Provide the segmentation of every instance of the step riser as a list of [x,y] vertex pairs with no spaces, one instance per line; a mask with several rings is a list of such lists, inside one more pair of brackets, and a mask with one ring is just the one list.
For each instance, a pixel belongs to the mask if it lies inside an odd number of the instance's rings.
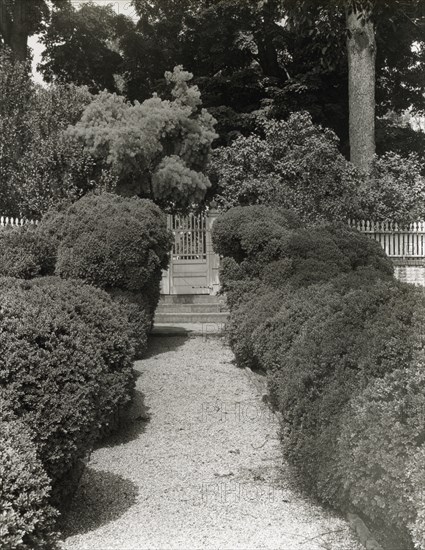
[[218,313],[224,310],[226,306],[218,304],[160,304],[157,309],[157,313]]
[[219,304],[222,303],[226,303],[223,297],[212,296],[207,294],[203,295],[201,294],[182,295],[161,295],[160,300],[160,304],[196,304],[215,303]]
[[155,317],[155,324],[164,324],[175,323],[179,324],[192,323],[214,323],[223,324],[227,322],[228,317],[228,313],[157,313]]

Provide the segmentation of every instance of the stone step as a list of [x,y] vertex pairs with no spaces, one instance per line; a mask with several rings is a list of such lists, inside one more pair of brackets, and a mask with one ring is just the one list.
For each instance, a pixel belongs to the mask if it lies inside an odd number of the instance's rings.
[[181,294],[177,295],[161,295],[159,304],[198,304],[225,303],[224,297],[220,296],[220,297],[212,295],[206,294]]
[[210,323],[223,324],[227,322],[228,316],[228,312],[216,312],[204,313],[200,312],[166,313],[157,312],[155,316],[155,325],[177,323],[177,324],[194,323],[200,323],[205,324]]
[[169,324],[156,324],[153,328],[150,334],[157,337],[166,336],[193,337],[202,336],[206,338],[223,337],[225,333],[225,328],[224,324],[214,323],[187,323],[183,324],[179,323],[171,323]]
[[156,311],[157,314],[162,313],[214,313],[223,311],[227,311],[227,307],[225,304],[215,303],[193,304],[182,304],[176,303],[168,304],[160,303]]

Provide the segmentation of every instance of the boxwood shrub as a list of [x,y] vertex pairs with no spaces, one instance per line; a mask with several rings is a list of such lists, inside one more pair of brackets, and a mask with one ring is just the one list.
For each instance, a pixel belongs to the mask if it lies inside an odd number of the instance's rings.
[[50,481],[37,455],[30,431],[22,422],[21,421],[0,422],[0,456],[1,472],[0,495],[0,548],[7,550],[53,550],[57,548],[57,537],[55,533],[55,524],[57,513],[50,504]]
[[278,209],[274,210],[262,205],[249,206],[232,208],[215,221],[212,237],[214,247],[217,253],[223,256],[232,258],[239,263],[246,259],[257,260],[265,263],[279,257],[279,248],[290,230],[300,226],[299,222],[293,212]]
[[89,194],[61,211],[48,213],[39,225],[37,231],[40,236],[51,243],[51,247],[55,250],[55,274],[63,278],[79,279],[107,291],[123,308],[127,313],[128,322],[132,325],[138,354],[142,353],[146,345],[147,333],[153,321],[155,310],[159,301],[162,270],[167,268],[172,240],[166,224],[166,217],[152,201],[135,198],[125,198],[109,193],[104,193],[99,195]]
[[[334,428],[334,420],[359,388],[375,377],[382,376],[393,368],[407,364],[412,345],[406,337],[407,330],[400,327],[396,319],[385,315],[388,303],[401,302],[399,285],[380,281],[376,284],[353,290],[341,295],[325,291],[322,304],[315,300],[316,310],[305,304],[301,328],[293,319],[294,315],[290,308],[277,320],[274,335],[282,343],[274,359],[273,370],[269,376],[273,399],[285,419],[284,444],[285,453],[298,468],[309,488],[330,504],[336,504],[339,487],[331,483],[332,465],[329,455],[334,450],[337,433]],[[370,327],[381,315],[386,319],[388,340],[377,332],[375,340],[370,347],[363,345],[370,334]],[[397,356],[392,355],[397,350]]]
[[100,432],[131,399],[134,386],[134,376],[132,368],[133,353],[127,320],[119,308],[105,292],[77,281],[66,281],[56,278],[41,278],[30,281],[20,281],[16,279],[0,279],[0,312],[2,327],[0,334],[0,398],[2,405],[1,416],[6,420],[17,418],[25,422],[34,432],[40,457],[55,489],[60,487],[77,462],[89,452]]
[[345,511],[353,509],[395,533],[394,540],[404,548],[425,548],[425,460],[425,393],[423,388],[425,299],[421,291],[394,280],[392,264],[377,243],[346,226],[301,227],[281,221],[275,210],[259,210],[261,223],[249,225],[252,213],[243,207],[229,211],[217,220],[214,238],[216,249],[224,255],[221,276],[231,312],[227,334],[240,366],[258,367],[267,371],[271,405],[281,412],[283,452],[297,470],[302,484],[324,502]]
[[274,316],[280,308],[283,297],[282,291],[269,288],[256,287],[253,293],[245,296],[245,299],[233,310],[226,328],[229,342],[235,355],[238,364],[242,367],[249,367],[255,369],[262,367],[254,351],[254,341],[252,336],[256,328],[263,323],[269,318]]
[[47,275],[53,272],[55,261],[54,252],[52,252],[50,239],[43,235],[38,233],[36,228],[29,225],[19,227],[6,227],[0,230],[0,276],[30,279],[39,276]]
[[396,527],[406,541],[405,548],[409,548],[408,533],[416,548],[425,548],[425,523],[424,519],[425,499],[425,424],[424,420],[425,404],[425,364],[423,359],[414,363],[408,368],[394,370],[381,379],[374,380],[364,390],[352,400],[341,418],[338,440],[336,465],[343,480],[344,498],[378,523]]
[[122,313],[126,318],[129,325],[131,335],[135,351],[135,357],[138,358],[142,356],[146,349],[147,345],[148,335],[153,325],[153,313],[148,299],[144,294],[137,292],[124,291],[119,289],[110,289],[109,294],[114,302],[121,308]]
[[168,266],[168,254],[170,247],[170,235],[167,229],[165,216],[152,201],[135,198],[124,198],[113,194],[105,193],[98,195],[90,194],[83,197],[59,215],[49,217],[40,224],[40,231],[57,237],[58,244],[56,268],[56,274],[64,278],[80,279],[103,289],[114,288],[131,291],[149,291],[155,274]]

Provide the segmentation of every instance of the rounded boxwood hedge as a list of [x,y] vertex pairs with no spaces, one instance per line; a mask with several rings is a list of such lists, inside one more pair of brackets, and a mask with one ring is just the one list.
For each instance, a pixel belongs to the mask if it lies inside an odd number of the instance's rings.
[[0,397],[3,420],[18,418],[28,424],[35,434],[39,456],[55,487],[59,487],[71,470],[91,449],[100,432],[131,399],[134,386],[134,376],[132,368],[133,350],[128,323],[121,310],[105,292],[77,281],[65,281],[58,278],[41,278],[30,281],[20,281],[16,279],[0,279],[0,313],[2,328],[0,335]]
[[103,289],[116,288],[124,290],[146,292],[147,296],[157,284],[157,274],[168,266],[168,255],[171,244],[171,237],[166,224],[166,217],[152,201],[135,198],[126,198],[108,193],[98,195],[90,194],[83,197],[60,213],[53,213],[42,220],[38,229],[41,234],[48,235],[57,243],[56,274],[64,278],[80,279]]
[[24,423],[17,421],[4,422],[0,421],[0,456],[1,472],[0,495],[0,548],[10,550],[53,550],[58,548],[55,530],[55,522],[58,514],[50,504],[50,481],[38,457],[31,437],[31,433]]
[[425,452],[425,395],[423,390],[425,299],[421,291],[394,280],[392,264],[377,243],[343,225],[301,228],[277,222],[275,209],[261,210],[261,223],[249,227],[251,214],[242,207],[225,213],[216,223],[215,241],[217,250],[225,255],[222,270],[223,287],[231,310],[228,332],[230,343],[241,366],[257,366],[267,371],[271,404],[281,412],[283,452],[297,468],[301,482],[321,500],[345,511],[352,508],[390,529],[403,548],[425,547],[424,476]]
[[262,205],[239,207],[231,209],[219,217],[214,223],[212,237],[214,247],[217,253],[223,256],[232,258],[239,263],[246,259],[256,259],[263,263],[276,259],[280,256],[279,250],[289,231],[300,226],[298,219],[292,212],[281,209],[271,209]]
[[424,420],[425,408],[425,363],[423,359],[413,362],[409,368],[401,368],[389,373],[383,378],[372,381],[364,390],[352,400],[341,418],[336,460],[337,469],[343,479],[344,498],[377,523],[396,527],[406,541],[405,547],[409,549],[408,538],[409,532],[416,548],[423,548],[425,541],[424,505],[425,501],[425,424]]
[[37,229],[37,233],[43,241],[48,241],[55,257],[54,273],[64,279],[72,278],[79,279],[107,291],[126,313],[127,319],[131,326],[137,354],[139,357],[146,348],[147,334],[151,327],[160,295],[160,284],[163,270],[168,266],[169,252],[172,242],[171,232],[167,228],[166,217],[156,205],[150,201],[137,198],[125,198],[107,192],[99,195],[89,194],[60,211],[51,211],[45,216]]
[[55,262],[54,249],[52,251],[50,239],[48,237],[38,233],[36,228],[29,225],[19,227],[6,227],[0,231],[0,276],[27,279],[50,274],[53,272]]

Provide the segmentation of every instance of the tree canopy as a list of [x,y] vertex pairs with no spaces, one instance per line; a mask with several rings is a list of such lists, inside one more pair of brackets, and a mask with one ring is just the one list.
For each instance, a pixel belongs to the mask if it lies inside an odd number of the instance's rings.
[[78,143],[65,135],[66,128],[78,121],[85,107],[91,100],[91,96],[87,89],[70,85],[53,86],[48,90],[35,85],[28,75],[28,65],[14,61],[13,55],[7,52],[0,52],[0,213],[14,216],[39,217],[51,206],[65,199],[76,199],[94,186],[95,167],[93,162]]
[[33,35],[41,31],[49,20],[50,12],[50,6],[61,8],[66,6],[70,0],[0,0],[0,44],[9,48],[13,53],[14,58],[19,61],[26,61],[28,58],[28,38]]
[[46,27],[42,36],[42,43],[45,47],[42,57],[42,61],[38,67],[47,82],[59,81],[81,85],[87,85],[90,91],[95,93],[106,89],[110,91],[119,91],[119,77],[122,71],[123,59],[119,49],[118,42],[119,38],[134,27],[132,20],[122,15],[117,15],[109,4],[105,6],[85,3],[78,10],[71,4],[65,4],[59,9],[53,9],[50,24]]
[[158,204],[175,209],[187,207],[202,200],[211,184],[203,172],[208,160],[212,143],[217,136],[214,130],[215,119],[201,105],[201,97],[198,87],[190,85],[192,75],[179,66],[165,75],[168,84],[172,86],[171,99],[162,99],[156,94],[142,103],[126,101],[123,96],[103,91],[86,108],[79,122],[68,129],[68,135],[78,140],[98,164],[110,170],[118,180],[118,192],[129,195],[135,195],[154,199]]
[[[128,99],[143,101],[167,86],[163,74],[179,64],[194,74],[194,82],[201,90],[204,105],[218,121],[217,128],[223,144],[237,132],[247,134],[255,129],[255,114],[259,109],[276,119],[286,119],[292,111],[307,110],[316,122],[333,129],[341,140],[341,147],[345,151],[348,138],[348,79],[346,43],[345,1],[321,1],[269,0],[257,3],[245,0],[132,0],[138,19],[136,25],[117,14],[108,25],[100,24],[98,35],[90,37],[91,44],[96,43],[95,51],[102,51],[98,43],[116,45],[122,60],[121,64],[111,67],[106,62],[99,71],[120,73],[124,93]],[[424,89],[424,32],[423,17],[425,0],[409,2],[385,0],[370,3],[376,31],[376,96],[378,117],[390,110],[399,112],[411,106],[418,111],[425,108]],[[58,14],[44,39],[47,49],[44,66],[50,67],[50,78],[57,74],[76,82],[85,73],[95,75],[90,55],[85,59],[78,53],[89,23],[74,17],[76,41],[68,46],[60,46],[68,37]],[[103,74],[98,83],[111,82],[111,74]],[[75,46],[78,64],[68,61]],[[92,14],[102,8],[91,6]],[[108,83],[107,89],[114,90]]]

